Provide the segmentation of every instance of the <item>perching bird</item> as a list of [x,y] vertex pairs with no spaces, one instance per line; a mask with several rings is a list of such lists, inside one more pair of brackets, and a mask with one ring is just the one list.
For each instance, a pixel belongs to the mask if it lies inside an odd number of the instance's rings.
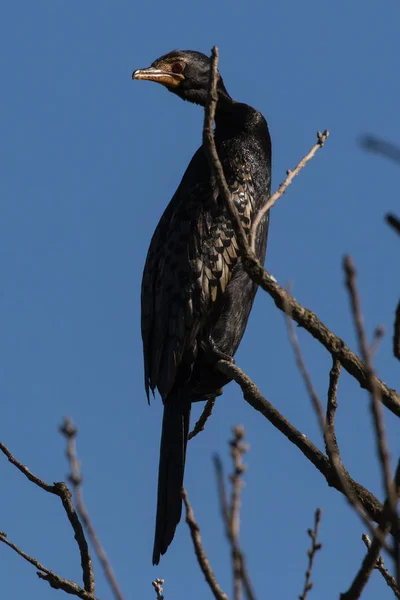
[[[247,324],[257,287],[243,270],[233,227],[215,181],[211,174],[204,148],[200,147],[194,155],[175,194],[164,212],[152,238],[144,269],[141,296],[145,383],[147,396],[157,388],[164,402],[164,411],[160,452],[156,526],[152,564],[159,564],[160,555],[167,551],[181,517],[182,503],[181,498],[191,406],[192,402],[214,398],[220,394],[228,379],[213,367],[221,357],[231,359],[237,350]],[[222,79],[218,74],[215,142],[225,176],[245,230],[248,234],[256,214],[270,196],[271,144],[267,123],[261,113],[245,104],[234,101],[225,89]],[[158,82],[182,99],[204,106],[207,99],[210,59],[201,53],[193,51],[173,51],[156,60],[149,68],[134,71],[132,78]],[[257,231],[256,254],[262,264],[265,258],[269,215],[265,215]]]

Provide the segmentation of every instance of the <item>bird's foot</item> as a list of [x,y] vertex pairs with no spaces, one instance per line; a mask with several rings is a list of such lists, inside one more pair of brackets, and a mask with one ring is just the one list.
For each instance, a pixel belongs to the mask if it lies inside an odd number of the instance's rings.
[[211,363],[218,362],[220,360],[224,360],[235,364],[235,360],[233,357],[219,349],[215,341],[211,335],[210,335],[205,343],[203,347],[207,360]]

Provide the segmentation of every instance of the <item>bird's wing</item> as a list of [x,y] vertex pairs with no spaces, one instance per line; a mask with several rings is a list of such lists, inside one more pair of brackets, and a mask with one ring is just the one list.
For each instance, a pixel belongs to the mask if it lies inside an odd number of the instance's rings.
[[[238,247],[232,225],[215,184],[209,180],[207,167],[205,177],[200,177],[201,184],[186,177],[191,165],[189,165],[187,173],[160,221],[152,239],[145,266],[142,284],[142,333],[144,352],[146,393],[157,388],[164,399],[174,384],[177,368],[184,363],[189,377],[197,352],[197,339],[212,313],[220,303],[238,260]],[[236,177],[228,182],[245,230],[249,231],[252,219],[254,193],[250,172],[244,167],[235,166]],[[199,164],[195,172],[199,175]]]

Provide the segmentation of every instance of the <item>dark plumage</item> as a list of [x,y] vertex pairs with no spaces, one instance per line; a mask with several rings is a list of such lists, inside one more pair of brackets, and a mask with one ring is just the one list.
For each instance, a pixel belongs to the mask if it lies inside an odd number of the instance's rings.
[[[172,540],[181,516],[181,499],[191,402],[217,397],[228,380],[212,366],[221,356],[233,357],[243,336],[256,292],[256,286],[242,269],[233,227],[210,171],[204,149],[200,147],[193,157],[174,196],[165,211],[154,233],[147,256],[142,283],[142,330],[146,391],[158,389],[164,403],[164,411],[160,455],[156,528],[152,564],[158,564],[160,555],[165,553]],[[219,76],[216,117],[215,142],[225,175],[246,232],[249,232],[256,213],[266,202],[270,193],[271,145],[267,123],[261,114],[250,106],[232,100]],[[206,102],[210,61],[204,54],[191,51],[174,51],[156,60],[148,69],[134,71],[132,78],[157,81],[185,100],[204,106]],[[269,216],[267,215],[258,229],[256,244],[256,256],[263,264],[265,257]]]

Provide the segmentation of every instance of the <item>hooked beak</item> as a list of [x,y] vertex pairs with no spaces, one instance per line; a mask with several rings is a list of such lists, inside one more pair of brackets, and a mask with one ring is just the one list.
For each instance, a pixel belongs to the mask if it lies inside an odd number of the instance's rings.
[[173,73],[162,69],[158,69],[154,67],[150,67],[148,68],[135,70],[132,74],[132,79],[153,81],[161,84],[169,88],[174,88],[180,85],[181,81],[184,79],[184,75],[180,73]]

